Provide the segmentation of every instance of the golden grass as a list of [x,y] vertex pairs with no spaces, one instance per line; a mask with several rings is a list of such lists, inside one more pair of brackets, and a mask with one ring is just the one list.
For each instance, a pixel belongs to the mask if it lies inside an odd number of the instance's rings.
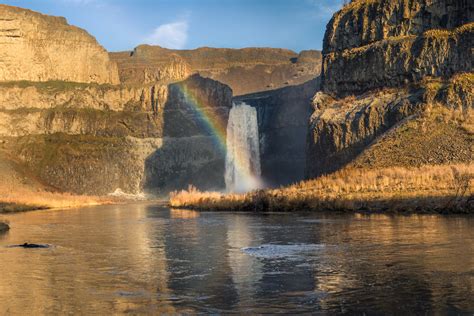
[[42,191],[35,191],[24,188],[10,188],[0,185],[0,212],[15,212],[41,209],[62,208],[69,208],[87,206],[116,203],[118,200],[110,197],[88,196],[84,196],[67,193],[62,193]]
[[244,194],[225,194],[214,192],[201,192],[192,187],[185,191],[173,192],[170,196],[170,206],[175,207],[208,210],[252,211],[318,211],[329,210],[352,211],[406,211],[471,212],[469,199],[473,194],[474,164],[460,164],[458,165],[425,166],[418,168],[388,168],[376,170],[364,169],[345,169],[329,175],[313,180],[302,182],[286,188],[271,190],[262,190]]

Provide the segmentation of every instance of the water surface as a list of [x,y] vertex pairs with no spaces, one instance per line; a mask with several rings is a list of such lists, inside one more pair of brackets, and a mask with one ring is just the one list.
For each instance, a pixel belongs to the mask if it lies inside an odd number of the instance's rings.
[[[138,205],[105,206],[63,211],[47,211],[1,216],[10,222],[11,232],[0,236],[0,314],[115,313],[227,313],[233,311],[239,313],[397,313],[474,313],[474,217],[352,215],[346,214],[275,214],[265,215],[222,213],[201,213],[185,210],[171,210],[157,205],[137,204]],[[24,249],[7,247],[25,242],[51,244],[49,249]]]

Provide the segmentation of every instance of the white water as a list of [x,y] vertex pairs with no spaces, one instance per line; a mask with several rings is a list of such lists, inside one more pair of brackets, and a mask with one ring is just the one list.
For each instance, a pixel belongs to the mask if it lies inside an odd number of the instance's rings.
[[247,192],[261,187],[260,175],[261,175],[260,159],[258,125],[256,109],[244,103],[234,104],[230,111],[227,129],[227,150],[225,178],[227,192]]

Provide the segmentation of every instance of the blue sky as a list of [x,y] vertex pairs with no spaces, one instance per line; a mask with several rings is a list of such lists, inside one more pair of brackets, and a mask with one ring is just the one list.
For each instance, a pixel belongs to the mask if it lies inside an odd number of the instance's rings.
[[110,51],[130,50],[142,43],[155,44],[170,48],[187,49],[204,46],[237,48],[244,47],[281,47],[299,51],[305,49],[321,49],[325,27],[332,14],[341,7],[342,0],[6,0],[1,3],[27,8],[47,14],[66,17],[69,23],[83,28],[96,37],[100,44]]

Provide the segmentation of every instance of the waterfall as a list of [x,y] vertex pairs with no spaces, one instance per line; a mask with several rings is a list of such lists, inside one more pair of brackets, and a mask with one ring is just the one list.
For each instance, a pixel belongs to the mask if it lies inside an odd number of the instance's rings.
[[246,192],[261,187],[260,174],[261,176],[260,162],[259,139],[256,109],[244,103],[234,104],[229,114],[229,118],[227,128],[227,137],[226,142],[227,148],[225,176],[226,188],[228,192]]

